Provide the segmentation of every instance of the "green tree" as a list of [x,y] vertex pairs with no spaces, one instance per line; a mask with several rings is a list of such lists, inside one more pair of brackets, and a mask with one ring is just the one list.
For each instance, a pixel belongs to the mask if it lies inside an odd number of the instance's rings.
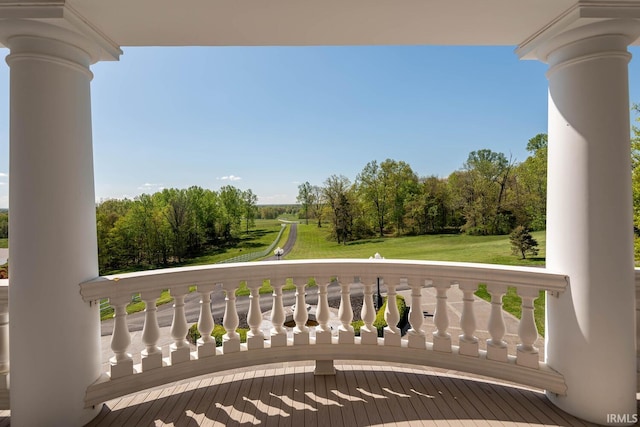
[[300,203],[305,216],[305,221],[308,226],[309,220],[309,210],[313,200],[312,186],[308,181],[298,186],[298,191],[297,202]]
[[246,232],[248,233],[250,227],[255,227],[255,219],[257,215],[257,196],[250,189],[242,192],[242,198],[244,211],[244,215],[246,224]]
[[0,212],[0,238],[8,238],[8,212]]
[[377,161],[373,160],[366,165],[356,178],[356,185],[361,198],[364,200],[365,207],[372,217],[380,237],[384,237],[385,221],[389,207],[386,198],[390,195],[387,187],[390,182],[385,170],[378,165]]
[[538,243],[524,226],[517,226],[510,235],[510,241],[512,249],[512,253],[517,256],[521,256],[522,259],[526,259],[526,255],[530,254],[534,256],[538,254]]
[[315,185],[311,187],[311,207],[313,216],[316,217],[318,229],[322,227],[322,221],[323,213],[326,201],[324,195],[323,188]]
[[533,230],[542,230],[546,228],[546,206],[547,184],[547,164],[548,138],[547,134],[539,134],[530,139],[527,145],[527,149],[531,154],[525,161],[518,165],[515,172],[517,177],[516,184],[516,188],[518,205],[524,213],[524,218],[519,220],[519,223],[526,225]]
[[331,175],[325,182],[323,193],[331,214],[333,230],[333,234],[338,243],[347,243],[351,236],[353,220],[353,205],[352,201],[353,197],[351,184],[348,178],[342,175]]

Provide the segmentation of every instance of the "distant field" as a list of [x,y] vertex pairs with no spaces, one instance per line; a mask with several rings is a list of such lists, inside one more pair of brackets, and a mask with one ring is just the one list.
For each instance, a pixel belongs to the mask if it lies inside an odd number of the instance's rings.
[[[282,226],[280,221],[274,219],[272,220],[256,220],[254,228],[249,229],[249,233],[244,233],[239,244],[235,247],[222,250],[188,260],[182,265],[202,265],[215,263],[251,252],[256,252],[267,248],[276,238]],[[283,245],[288,235],[288,229],[283,234],[279,244]]]
[[4,238],[0,238],[0,248],[8,248],[8,239]]
[[512,255],[508,236],[433,235],[392,238],[377,238],[353,242],[346,245],[340,245],[333,241],[328,240],[329,227],[319,228],[315,225],[298,224],[298,241],[287,259],[338,258],[368,258],[377,252],[386,258],[445,261],[474,262],[511,265],[543,266],[545,262],[545,231],[531,233],[539,244],[540,251],[538,257],[522,260]]

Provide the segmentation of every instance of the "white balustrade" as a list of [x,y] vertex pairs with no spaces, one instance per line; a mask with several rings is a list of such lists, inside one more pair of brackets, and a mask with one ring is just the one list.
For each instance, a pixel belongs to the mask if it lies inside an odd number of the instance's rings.
[[351,303],[350,290],[350,284],[338,281],[341,289],[341,299],[338,314],[341,324],[338,329],[339,343],[342,344],[354,342],[354,329],[351,323],[353,319],[353,311]]
[[439,280],[433,282],[433,285],[436,289],[436,309],[434,315],[434,324],[437,328],[433,335],[433,348],[435,351],[448,352],[452,351],[450,334],[447,331],[449,326],[449,322],[447,304],[447,292],[451,285],[447,282]]
[[[534,345],[537,338],[533,312],[533,302],[539,291],[562,292],[567,285],[567,277],[541,269],[416,261],[376,260],[374,270],[370,261],[356,260],[314,260],[225,264],[141,272],[97,279],[81,285],[82,297],[90,303],[107,297],[115,309],[114,329],[112,337],[111,379],[118,380],[117,387],[110,388],[108,379],[101,379],[87,389],[86,404],[94,404],[153,385],[222,370],[290,360],[316,360],[316,374],[334,373],[333,360],[336,356],[358,360],[396,360],[402,363],[429,364],[433,366],[492,376],[550,390],[560,394],[564,393],[562,377],[537,360],[540,355]],[[352,326],[353,312],[351,301],[356,289],[347,281],[340,283],[340,299],[338,335],[333,341],[329,303],[329,277],[355,277],[362,282],[363,301],[361,315],[364,324],[360,329],[360,339],[354,339]],[[520,340],[514,363],[509,363],[501,302],[508,286],[515,286],[522,299],[522,317],[518,332]],[[147,306],[142,334],[142,364],[134,368],[129,349],[131,338],[127,324],[126,306],[135,293],[140,293]],[[164,361],[160,357],[158,319],[155,302],[162,289],[169,289],[174,299],[171,331],[170,360]],[[488,283],[488,291],[491,296],[491,311],[487,328],[491,338],[487,342],[487,351],[479,350],[474,311],[474,293],[480,281]],[[202,335],[197,344],[197,357],[191,358],[186,336],[185,297],[190,287],[195,285],[200,296],[199,330]],[[215,283],[221,283],[225,296],[223,348],[217,351],[211,333],[214,327],[211,302]],[[449,333],[448,295],[452,283],[457,283],[463,295],[459,326],[462,332],[458,347],[454,347]],[[433,342],[429,344],[423,330],[423,285],[428,279],[436,290]],[[375,326],[374,288],[377,275],[386,277],[380,284],[387,287],[384,339],[379,340]],[[409,319],[412,327],[405,339],[398,328],[397,287],[408,284],[411,290]],[[244,281],[249,289],[247,320],[249,328],[246,347],[240,345],[238,308],[236,302],[236,289]],[[273,287],[270,340],[267,344],[263,331],[259,290],[266,277]],[[294,311],[293,345],[288,345],[284,305],[283,286],[290,278],[294,278],[296,307]],[[306,286],[303,278],[314,277],[317,284],[316,333],[306,325],[309,316],[305,294]],[[7,369],[6,319],[0,286],[0,379]],[[497,370],[495,361],[504,362]],[[376,345],[375,351],[367,351],[371,345]],[[0,382],[0,408],[3,395]],[[471,357],[460,358],[457,354]]]
[[170,346],[170,358],[172,366],[173,365],[190,361],[190,347],[186,337],[188,330],[188,325],[186,319],[184,304],[185,295],[189,292],[188,286],[180,286],[171,288],[171,294],[175,300],[173,305],[174,313],[171,329],[171,335],[173,342]]
[[360,329],[361,344],[368,344],[377,345],[378,331],[373,325],[376,315],[373,299],[373,284],[370,279],[366,279],[363,283],[363,303],[361,311],[361,318],[364,324]]
[[127,295],[117,298],[112,298],[109,302],[114,308],[114,322],[111,343],[111,348],[115,355],[110,360],[110,374],[112,379],[115,379],[133,374],[133,360],[131,356],[127,351],[131,343],[131,338],[126,319],[127,314],[126,307],[131,301],[131,295]]
[[197,341],[197,349],[198,359],[200,359],[216,355],[216,344],[215,340],[211,335],[215,326],[211,309],[211,294],[213,291],[215,285],[211,284],[198,285],[197,290],[200,295],[200,309],[198,323],[198,332],[200,333],[200,337]]
[[239,324],[239,318],[236,307],[236,294],[235,294],[237,287],[228,283],[223,283],[223,289],[225,293],[225,310],[223,320],[223,326],[226,332],[223,336],[223,353],[226,354],[232,353],[240,351],[240,337],[237,331]]
[[262,314],[260,306],[260,296],[259,291],[263,281],[254,281],[246,284],[250,291],[249,302],[249,310],[247,318],[247,323],[250,329],[247,334],[247,348],[250,350],[264,348],[264,334],[261,329],[262,319]]
[[309,329],[306,325],[308,318],[308,312],[306,302],[306,295],[305,290],[307,282],[299,279],[295,281],[296,292],[295,290],[296,302],[294,312],[293,314],[295,325],[293,333],[294,345],[305,345],[309,344]]
[[[384,314],[385,321],[387,322],[387,326],[384,329],[384,346],[400,346],[401,340],[401,332],[397,325],[400,319],[399,312],[397,306],[397,297],[396,293],[397,283],[390,283],[387,287],[387,302]],[[381,284],[385,283],[382,278],[381,278]]]
[[522,289],[517,292],[522,299],[521,314],[521,320],[519,324],[518,333],[521,343],[517,347],[517,356],[516,363],[522,366],[539,369],[539,354],[538,349],[533,345],[538,337],[538,333],[534,316],[534,301],[538,296],[538,291],[535,289]]
[[284,281],[282,281],[275,283],[271,280],[271,284],[273,291],[273,303],[271,316],[272,327],[270,341],[271,347],[287,346],[287,332],[284,327],[285,315],[283,301],[282,289],[284,285]]
[[[424,314],[422,310],[422,285],[419,280],[414,280],[408,285],[411,289],[411,305],[409,315],[409,321],[411,325],[411,328],[408,332],[408,346],[411,348],[415,348],[422,349],[426,348],[426,337],[422,328],[424,320]],[[406,282],[406,278],[402,280]]]
[[331,344],[332,340],[332,332],[328,322],[330,318],[330,310],[328,302],[328,292],[329,280],[323,280],[316,277],[316,281],[318,289],[318,299],[316,311],[316,320],[319,324],[316,329],[315,340],[316,344]]
[[491,297],[491,310],[488,329],[491,338],[487,340],[487,359],[506,362],[508,358],[508,350],[506,342],[503,339],[506,329],[502,309],[502,298],[507,290],[507,285],[488,284],[487,289]]
[[160,335],[160,331],[157,319],[157,310],[156,301],[159,297],[161,293],[157,291],[142,292],[140,296],[145,305],[145,318],[142,335],[142,341],[145,345],[145,349],[141,353],[141,363],[143,371],[159,368],[163,366],[161,348],[157,346]]
[[479,357],[479,339],[474,335],[476,330],[476,321],[474,311],[473,309],[475,300],[474,293],[477,289],[477,285],[469,282],[464,282],[459,284],[459,288],[463,293],[463,308],[461,316],[460,325],[463,334],[459,336],[459,354],[474,357]]

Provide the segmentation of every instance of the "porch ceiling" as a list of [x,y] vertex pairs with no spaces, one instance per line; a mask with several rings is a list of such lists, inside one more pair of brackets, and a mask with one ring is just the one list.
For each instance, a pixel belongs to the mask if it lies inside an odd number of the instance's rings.
[[[65,3],[119,46],[244,45],[360,45],[419,44],[458,45],[518,45],[576,4],[576,0],[404,0],[400,2],[389,0],[325,0],[321,1],[295,0],[194,0],[186,1],[164,0],[69,0]],[[50,0],[51,3],[64,4],[64,1]]]

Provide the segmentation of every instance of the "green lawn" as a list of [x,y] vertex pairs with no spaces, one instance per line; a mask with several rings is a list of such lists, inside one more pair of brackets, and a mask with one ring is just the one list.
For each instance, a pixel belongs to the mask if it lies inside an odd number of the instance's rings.
[[522,260],[512,255],[508,236],[473,236],[458,234],[417,236],[394,238],[377,238],[353,242],[346,245],[340,245],[328,239],[328,227],[319,228],[315,225],[298,224],[298,241],[287,259],[340,258],[368,258],[378,252],[385,258],[486,263],[512,265],[539,266],[544,265],[545,231],[531,233],[539,243],[540,251],[538,257]]
[[8,248],[8,239],[6,238],[0,238],[0,248]]
[[[281,223],[277,220],[256,220],[256,224],[254,228],[250,229],[248,233],[243,233],[239,244],[235,247],[213,252],[209,254],[191,259],[181,265],[201,265],[212,264],[251,252],[257,252],[266,249],[276,238],[281,228]],[[282,234],[288,236],[288,229]],[[281,242],[287,241],[280,239]]]

